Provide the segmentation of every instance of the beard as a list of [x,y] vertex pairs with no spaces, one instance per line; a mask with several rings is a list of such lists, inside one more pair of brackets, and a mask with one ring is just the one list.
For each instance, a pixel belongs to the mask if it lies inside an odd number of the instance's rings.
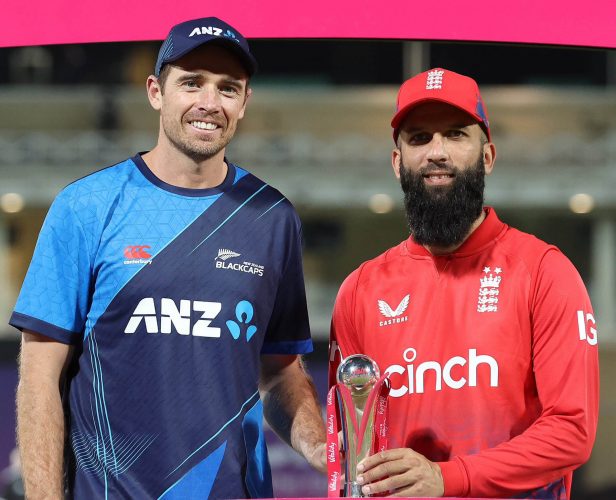
[[[414,173],[405,167],[401,155],[400,181],[404,196],[405,209],[410,232],[415,242],[421,245],[433,246],[445,248],[461,244],[467,236],[473,224],[481,214],[484,202],[485,170],[483,157],[481,153],[474,165],[463,171],[456,167],[446,168],[455,175],[452,185],[444,186],[427,186],[423,176],[435,167],[425,167]],[[445,169],[444,165],[434,164],[438,169]]]
[[[233,137],[235,129],[223,128],[224,132],[220,137],[207,141],[188,136],[182,128],[182,123],[177,123],[174,119],[163,114],[162,121],[162,129],[168,141],[172,144],[175,149],[194,161],[198,163],[209,159],[215,156],[227,146]],[[223,126],[223,122],[219,123]]]

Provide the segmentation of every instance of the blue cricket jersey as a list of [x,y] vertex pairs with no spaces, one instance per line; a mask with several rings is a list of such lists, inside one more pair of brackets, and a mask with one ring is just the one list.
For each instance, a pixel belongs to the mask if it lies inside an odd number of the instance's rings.
[[222,185],[209,189],[188,189],[171,186],[155,177],[139,155],[72,183],[59,194],[48,213],[10,323],[20,329],[28,329],[76,347],[77,356],[69,371],[68,406],[70,449],[69,488],[74,498],[157,498],[164,499],[272,497],[271,477],[262,427],[262,406],[258,395],[259,354],[302,354],[312,351],[308,322],[301,258],[301,226],[292,205],[279,192],[246,171],[227,162],[229,171]]

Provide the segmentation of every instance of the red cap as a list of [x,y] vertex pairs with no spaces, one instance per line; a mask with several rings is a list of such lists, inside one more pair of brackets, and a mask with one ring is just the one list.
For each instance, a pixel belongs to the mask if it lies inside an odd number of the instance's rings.
[[446,103],[456,107],[472,116],[484,130],[489,140],[491,140],[489,125],[486,109],[480,94],[477,83],[472,78],[441,68],[435,68],[415,76],[404,82],[400,88],[398,95],[396,112],[390,124],[393,128],[394,141],[398,136],[398,128],[405,117],[415,106],[428,101],[437,101]]

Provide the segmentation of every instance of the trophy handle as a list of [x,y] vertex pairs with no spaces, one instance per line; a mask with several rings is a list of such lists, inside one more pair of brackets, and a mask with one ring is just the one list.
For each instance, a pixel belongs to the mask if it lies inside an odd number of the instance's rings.
[[360,461],[374,453],[387,447],[386,441],[387,429],[386,415],[387,409],[387,396],[389,392],[389,380],[386,376],[382,376],[370,392],[359,397],[354,396],[348,388],[341,384],[337,384],[338,403],[344,447],[346,451],[345,474],[343,493],[345,497],[361,498],[365,497],[361,490],[362,485],[357,482],[357,466]]

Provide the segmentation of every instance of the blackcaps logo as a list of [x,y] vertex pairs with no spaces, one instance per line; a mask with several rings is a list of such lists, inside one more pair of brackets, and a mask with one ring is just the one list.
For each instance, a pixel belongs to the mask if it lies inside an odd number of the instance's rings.
[[241,254],[232,251],[227,249],[219,249],[217,259],[224,261],[228,260],[228,259],[241,256]]
[[241,256],[241,254],[228,249],[219,249],[218,254],[215,258],[215,267],[218,269],[230,270],[235,271],[252,274],[261,277],[264,273],[264,266],[252,262],[244,261],[242,263],[236,262],[226,262]]

